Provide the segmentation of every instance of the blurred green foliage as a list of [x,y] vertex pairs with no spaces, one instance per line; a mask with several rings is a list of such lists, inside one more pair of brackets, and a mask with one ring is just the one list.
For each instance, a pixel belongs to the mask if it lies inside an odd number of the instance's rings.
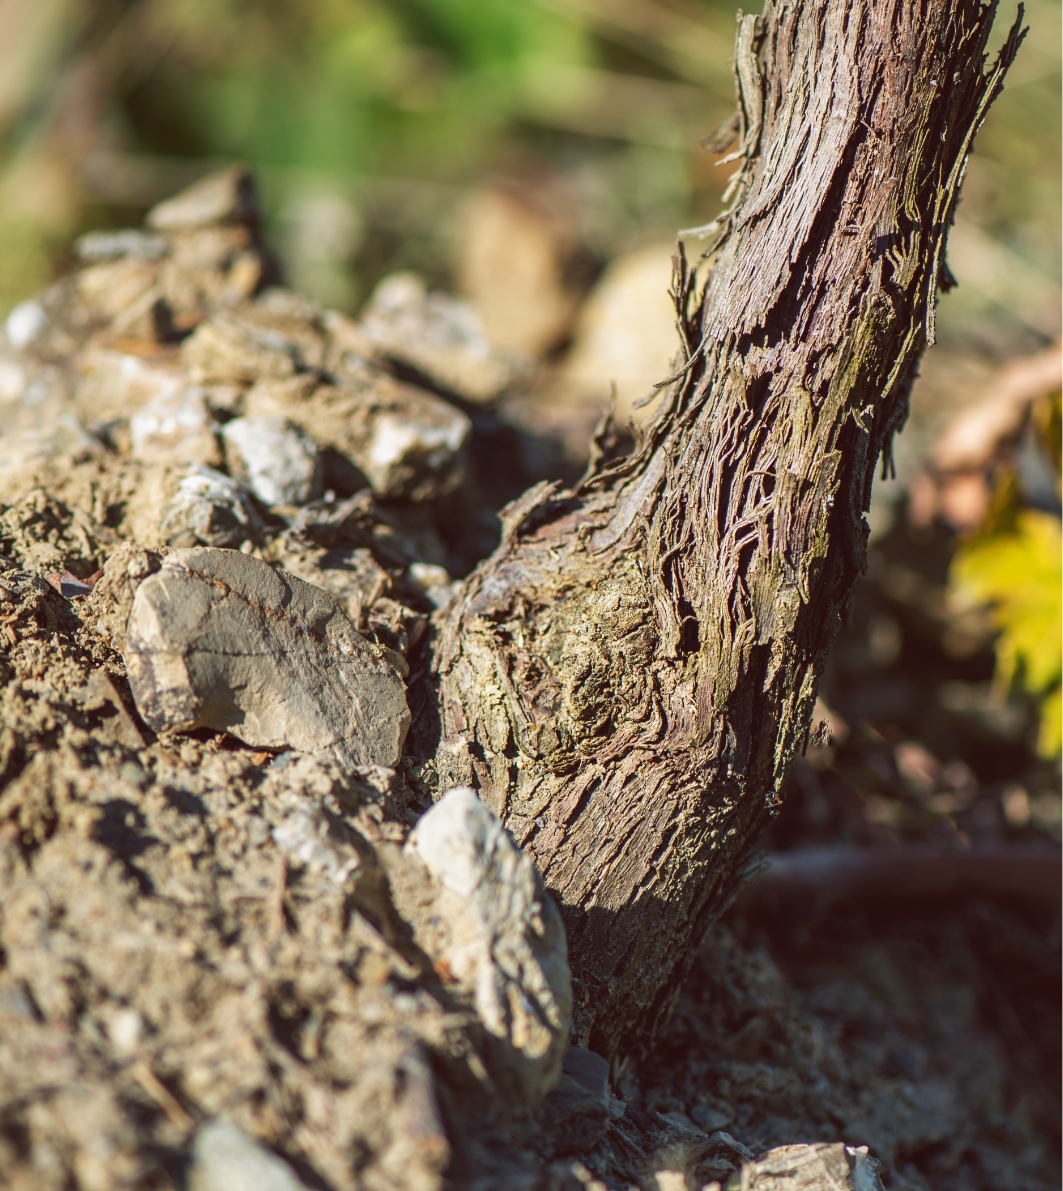
[[305,197],[326,195],[349,205],[347,234],[331,241],[341,264],[366,275],[417,260],[432,273],[446,269],[446,217],[465,191],[493,170],[534,167],[579,174],[576,201],[589,209],[587,237],[604,256],[628,239],[671,232],[690,216],[710,209],[723,181],[712,176],[697,143],[726,113],[733,99],[729,60],[735,17],[729,0],[622,0],[158,0],[5,0],[0,9],[0,309],[39,285],[75,234],[89,225],[135,221],[147,206],[223,160],[242,159],[257,167],[281,244]]
[[245,0],[171,1],[159,6],[157,19],[175,32],[179,40],[151,77],[125,97],[125,107],[142,139],[204,154],[242,156],[261,164],[326,171],[397,172],[450,177],[482,164],[496,137],[519,113],[521,87],[542,62],[587,66],[594,58],[587,27],[544,10],[529,0],[414,0],[398,6],[362,0],[314,0],[308,3],[249,3]]
[[[735,8],[733,0],[5,0],[0,7],[0,309],[7,308],[63,265],[71,238],[87,226],[135,222],[147,206],[221,161],[243,158],[259,169],[277,242],[296,264],[317,236],[332,271],[315,264],[296,279],[342,305],[353,305],[382,270],[415,263],[446,281],[448,217],[468,189],[494,170],[550,169],[570,181],[584,239],[601,258],[712,214],[726,177],[697,146],[734,103],[730,70]],[[942,304],[942,333],[962,339],[970,330],[1004,356],[1042,338],[1059,290],[1059,6],[1056,0],[1033,0],[1027,7],[1032,34],[979,140],[960,214],[978,229],[951,255],[962,289]]]

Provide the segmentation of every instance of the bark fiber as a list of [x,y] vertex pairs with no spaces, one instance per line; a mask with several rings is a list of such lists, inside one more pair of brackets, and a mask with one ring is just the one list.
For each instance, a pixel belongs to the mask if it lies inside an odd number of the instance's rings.
[[872,475],[906,416],[909,389],[923,348],[933,342],[936,291],[950,284],[944,248],[973,138],[1022,39],[1017,21],[995,63],[987,68],[986,48],[995,9],[972,0],[770,0],[762,16],[739,16],[735,71],[739,102],[735,173],[719,220],[699,232],[712,238],[704,269],[691,269],[680,249],[673,282],[682,355],[632,453],[618,459],[598,458],[575,490],[540,484],[503,512],[503,543],[470,577],[438,625],[430,670],[415,693],[414,718],[423,755],[433,754],[438,789],[471,782],[540,867],[566,922],[574,981],[574,1033],[579,1041],[609,1055],[660,1018],[693,947],[739,883],[751,844],[780,796],[791,762],[808,741],[819,676],[865,562]]

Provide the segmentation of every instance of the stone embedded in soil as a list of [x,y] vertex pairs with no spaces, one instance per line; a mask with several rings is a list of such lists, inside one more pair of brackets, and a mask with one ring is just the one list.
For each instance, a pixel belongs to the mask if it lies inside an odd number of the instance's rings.
[[495,816],[470,787],[457,787],[449,792],[420,819],[409,839],[408,850],[420,858],[438,884],[430,927],[414,913],[415,935],[436,964],[472,1001],[489,1037],[493,1071],[503,1084],[517,1089],[529,1104],[538,1104],[558,1080],[570,1025],[571,990],[564,931],[558,911],[545,891],[532,860],[521,852]]
[[741,1187],[750,1191],[884,1191],[878,1173],[879,1163],[868,1155],[866,1147],[854,1148],[838,1143],[784,1145],[768,1151],[754,1163],[747,1163],[742,1172]]
[[359,331],[377,352],[426,374],[452,392],[474,403],[484,404],[497,398],[502,392],[527,378],[531,364],[517,354],[501,350],[489,341],[475,306],[449,295],[427,291],[424,280],[415,273],[397,273],[383,279],[370,297]]
[[149,211],[146,220],[148,226],[160,231],[174,231],[194,229],[213,224],[253,222],[257,219],[257,206],[253,178],[244,166],[234,166],[204,177],[173,197],[158,204]]
[[407,576],[413,585],[418,588],[435,608],[444,609],[455,596],[459,586],[457,582],[452,581],[445,568],[437,564],[415,561],[408,569]]
[[201,382],[249,382],[261,377],[283,378],[292,376],[297,371],[294,347],[280,336],[255,326],[230,314],[219,314],[201,324],[181,346],[182,360],[194,379]]
[[[458,487],[463,476],[462,452],[472,430],[469,418],[448,402],[415,387],[401,383],[364,362],[349,363],[334,385],[308,385],[306,377],[262,377],[246,395],[246,413],[284,415],[338,457],[332,464],[335,475],[326,479],[329,486],[352,491],[368,482],[376,495],[419,502],[434,499]],[[342,461],[347,461],[347,474],[343,474]]]
[[128,258],[153,261],[162,258],[166,253],[168,246],[164,236],[133,227],[115,230],[90,232],[82,236],[75,242],[74,251],[80,262],[91,263]]
[[93,346],[85,352],[79,362],[79,379],[75,395],[76,408],[80,409],[100,423],[127,418],[159,396],[167,396],[180,391],[186,381],[171,360],[153,360],[109,347]]
[[[211,468],[194,464],[178,475],[171,491],[158,505],[149,501],[144,513],[151,520],[156,520],[157,538],[170,545],[185,547],[200,543],[218,547],[237,547],[253,536],[258,526],[258,519],[244,487],[236,480]],[[150,533],[138,532],[137,537],[151,537]]]
[[202,387],[180,383],[181,377],[172,386],[159,392],[130,419],[129,430],[132,456],[147,462],[185,464],[194,463],[215,467],[222,461],[216,435],[216,424],[208,408]]
[[258,499],[267,505],[303,505],[320,494],[321,462],[316,445],[309,435],[280,416],[263,415],[235,418],[221,428],[230,470],[235,475],[245,480]]
[[[410,487],[407,476],[422,471],[431,474],[449,470],[468,435],[467,421],[454,411],[438,408],[422,409],[418,418],[411,418],[401,413],[383,412],[374,419],[367,446],[359,460],[375,491],[383,495],[397,494]],[[450,487],[449,482],[440,488]]]
[[7,316],[4,327],[8,343],[17,350],[26,347],[44,331],[48,324],[47,314],[41,305],[33,300],[27,300],[15,306]]
[[199,548],[175,551],[138,587],[127,629],[124,656],[137,709],[152,730],[191,730],[200,726],[227,731],[254,747],[333,753],[342,763],[397,766],[410,719],[400,674],[354,628],[327,593],[237,551]]
[[198,1131],[193,1147],[189,1183],[190,1191],[306,1191],[305,1185],[286,1162],[253,1140],[239,1128],[228,1121],[218,1120],[206,1124]]
[[60,416],[48,424],[39,427],[23,429],[0,439],[0,476],[9,482],[20,476],[31,477],[34,470],[47,460],[63,458],[85,458],[102,452],[102,444],[94,436],[87,433],[74,416],[68,413]]

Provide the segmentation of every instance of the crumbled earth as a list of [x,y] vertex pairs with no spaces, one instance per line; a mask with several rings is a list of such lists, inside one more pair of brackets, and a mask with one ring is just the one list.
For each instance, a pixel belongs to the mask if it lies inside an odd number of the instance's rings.
[[[303,582],[399,688],[457,581],[498,540],[498,508],[536,479],[552,457],[500,421],[496,406],[530,380],[525,363],[488,345],[472,309],[401,277],[382,290],[361,322],[321,310],[282,287],[260,237],[249,178],[229,170],[156,209],[146,230],[87,237],[79,270],[12,314],[0,344],[0,1173],[15,1191],[238,1187],[347,1189],[525,1188],[529,1191],[876,1188],[878,1161],[888,1188],[1042,1188],[1058,1184],[1058,912],[1041,904],[916,902],[899,913],[848,899],[825,915],[777,919],[744,902],[709,937],[662,1036],[613,1065],[565,1044],[568,988],[561,927],[532,867],[472,795],[441,795],[406,757],[390,768],[352,750],[299,751],[276,735],[253,740],[215,719],[152,718],[136,689],[130,619],[138,594],[171,556],[206,558],[213,576],[279,567]],[[888,542],[824,686],[836,741],[809,751],[767,847],[971,838],[1003,844],[1059,831],[1047,801],[1052,774],[1024,745],[1024,723],[988,709],[1011,752],[978,748],[977,689],[988,682],[988,636],[941,617],[931,570]],[[929,658],[934,682],[912,683],[903,663]],[[275,648],[269,624],[247,652]]]
[[1007,934],[1016,924],[979,905],[955,916],[923,913],[898,923],[851,910],[815,931],[799,946],[741,918],[716,930],[686,985],[676,1013],[643,1080],[643,1102],[654,1110],[705,1128],[725,1128],[755,1151],[812,1138],[840,1136],[853,1146],[865,1145],[883,1164],[883,1180],[889,1189],[1050,1187],[1059,1175],[1053,1138],[1059,1124],[1054,1072],[1058,1026],[1043,1010],[1040,1035],[1015,1038],[1016,1021],[993,1020],[992,1009],[1008,1008],[992,979],[1005,954],[1030,999],[1048,1007],[1054,999],[1054,958],[1044,937],[1027,928],[1022,942],[1034,951],[1025,955]]

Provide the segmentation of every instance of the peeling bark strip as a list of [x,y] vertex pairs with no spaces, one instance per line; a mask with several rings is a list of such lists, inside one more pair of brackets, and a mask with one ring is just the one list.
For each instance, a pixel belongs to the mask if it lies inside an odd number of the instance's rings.
[[636,1026],[654,1023],[694,942],[730,897],[749,847],[808,736],[817,683],[864,559],[873,469],[903,422],[920,352],[932,340],[935,292],[946,280],[944,244],[973,137],[1022,39],[1017,22],[991,71],[982,73],[994,8],[971,0],[770,0],[762,17],[740,17],[737,47],[739,167],[710,249],[712,271],[701,289],[680,251],[674,288],[683,353],[659,409],[630,457],[595,467],[575,491],[533,490],[506,513],[504,544],[473,574],[441,623],[434,656],[436,690],[421,691],[425,708],[439,698],[441,721],[434,749],[439,788],[470,781],[533,857],[563,909],[574,976],[577,1039],[609,1054]]

